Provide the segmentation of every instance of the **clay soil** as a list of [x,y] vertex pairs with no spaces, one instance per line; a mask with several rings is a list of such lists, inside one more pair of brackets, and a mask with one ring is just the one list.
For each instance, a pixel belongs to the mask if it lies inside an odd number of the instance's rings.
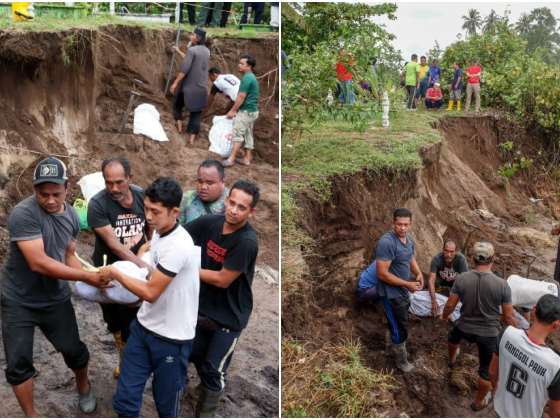
[[[381,323],[382,310],[380,305],[362,305],[355,300],[353,292],[360,274],[375,259],[375,245],[381,236],[390,229],[393,209],[405,206],[413,211],[412,235],[415,241],[416,257],[427,282],[431,257],[440,251],[443,238],[455,238],[462,246],[467,238],[467,222],[478,226],[469,243],[485,238],[493,243],[498,253],[510,253],[510,259],[499,259],[494,269],[501,272],[506,264],[506,277],[514,273],[526,277],[528,254],[536,255],[536,259],[531,268],[530,278],[552,282],[558,240],[550,235],[552,217],[556,217],[554,202],[533,203],[528,198],[538,196],[552,196],[552,187],[543,180],[530,181],[519,174],[509,180],[496,176],[497,168],[502,162],[497,145],[502,139],[497,116],[488,115],[474,118],[444,118],[438,127],[444,138],[442,142],[426,148],[420,152],[423,162],[422,168],[399,176],[389,172],[380,175],[363,171],[354,176],[334,178],[331,199],[325,206],[302,194],[298,199],[300,205],[307,209],[304,224],[317,245],[315,250],[322,258],[307,257],[306,262],[312,275],[308,281],[309,291],[282,298],[282,332],[284,337],[321,346],[325,343],[358,338],[364,344],[362,355],[365,364],[373,370],[393,370],[395,362],[384,357],[384,338],[387,327]],[[392,401],[382,406],[372,402],[380,416],[402,417],[493,417],[492,407],[476,413],[468,408],[476,393],[478,362],[476,346],[462,342],[463,352],[454,371],[447,368],[447,332],[450,326],[435,319],[410,315],[410,330],[407,345],[409,357],[419,369],[417,374],[406,375],[394,369],[392,383],[396,386]],[[560,351],[560,333],[549,337],[549,346]],[[467,259],[472,260],[467,249]]]
[[[82,196],[76,183],[83,175],[99,171],[103,159],[112,155],[121,155],[130,159],[135,183],[144,187],[159,176],[174,176],[187,190],[195,187],[197,165],[206,158],[218,156],[208,152],[211,117],[205,120],[194,147],[186,147],[186,135],[176,133],[172,113],[172,97],[163,95],[175,37],[174,30],[148,30],[130,26],[109,26],[96,30],[76,30],[61,32],[0,31],[0,220],[0,267],[7,258],[10,243],[5,221],[14,205],[32,193],[32,171],[37,162],[49,155],[60,155],[67,165],[70,179],[69,203]],[[224,73],[236,73],[239,55],[250,54],[257,59],[256,75],[260,85],[260,116],[255,125],[255,158],[252,167],[236,166],[226,171],[227,186],[241,178],[257,180],[261,190],[261,201],[252,223],[259,237],[260,251],[253,287],[255,306],[249,325],[241,337],[228,372],[228,384],[217,413],[220,417],[278,417],[278,341],[279,298],[278,283],[279,181],[278,162],[278,37],[254,39],[212,38],[210,33],[207,45],[211,52],[210,66],[219,66]],[[110,401],[116,387],[112,372],[117,362],[117,353],[112,336],[106,331],[98,305],[73,297],[81,335],[91,354],[90,369],[93,386],[98,398],[98,407],[94,417],[115,417]],[[35,367],[39,372],[35,382],[35,398],[38,415],[46,417],[84,417],[78,408],[73,375],[41,333],[37,330],[34,354]],[[134,79],[142,80],[143,84],[135,89],[143,95],[137,103],[155,104],[170,142],[160,143],[132,133],[132,112],[119,150],[113,150]],[[21,417],[22,413],[9,386],[2,376],[0,380],[0,417]],[[189,369],[189,380],[181,410],[181,417],[193,417],[195,407],[186,394],[199,383],[193,365]],[[94,236],[85,230],[79,237],[78,252],[85,256],[91,255]],[[145,392],[141,417],[157,417],[149,383]],[[0,365],[5,368],[5,356],[0,345]],[[225,101],[218,97],[213,109],[224,105]],[[186,32],[179,46],[184,50],[187,43]]]

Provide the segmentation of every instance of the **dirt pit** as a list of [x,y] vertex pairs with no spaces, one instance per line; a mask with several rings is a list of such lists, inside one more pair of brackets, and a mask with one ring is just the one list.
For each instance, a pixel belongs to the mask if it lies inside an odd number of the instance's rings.
[[[333,179],[331,200],[323,205],[304,195],[298,196],[298,204],[306,210],[303,223],[317,246],[315,250],[322,258],[306,257],[309,273],[308,290],[282,299],[282,336],[307,344],[307,349],[320,348],[325,342],[338,343],[358,338],[363,345],[362,357],[366,366],[376,371],[394,370],[394,360],[384,357],[384,338],[387,327],[381,323],[382,311],[381,305],[366,306],[358,304],[354,296],[355,287],[362,272],[375,258],[375,244],[391,227],[393,209],[407,206],[413,213],[412,235],[415,241],[416,257],[427,282],[431,258],[442,249],[443,238],[455,238],[462,247],[467,238],[467,224],[472,223],[478,227],[470,239],[470,246],[483,237],[493,243],[498,253],[510,253],[510,259],[499,259],[493,269],[500,271],[506,266],[505,275],[518,274],[525,277],[530,254],[537,256],[531,268],[530,278],[552,282],[558,240],[550,235],[552,217],[557,218],[554,203],[532,202],[529,197],[553,197],[553,185],[542,180],[533,182],[519,174],[509,180],[496,176],[497,167],[502,163],[497,147],[500,131],[497,116],[489,115],[473,118],[443,118],[438,126],[445,140],[421,151],[423,168],[396,177],[393,173],[376,174],[363,171],[354,175]],[[475,414],[469,407],[476,394],[478,362],[476,346],[463,341],[457,367],[452,371],[447,366],[447,333],[451,324],[443,324],[434,318],[423,318],[411,315],[408,344],[409,358],[419,369],[417,374],[405,375],[395,369],[392,374],[393,400],[382,407],[371,401],[380,416],[402,417],[492,417],[492,406]],[[560,351],[560,333],[555,333],[547,340],[553,349]],[[472,259],[467,248],[467,257],[472,268]]]
[[[196,169],[203,159],[220,157],[208,151],[211,117],[203,121],[201,132],[193,148],[186,147],[186,134],[180,135],[176,132],[172,112],[172,98],[163,95],[175,37],[174,30],[151,30],[128,26],[108,26],[97,30],[76,30],[61,32],[42,32],[0,31],[0,199],[0,267],[8,256],[9,236],[6,226],[7,217],[14,205],[31,194],[33,169],[40,160],[49,155],[59,155],[67,165],[70,179],[69,203],[82,196],[76,183],[83,175],[99,171],[102,160],[109,156],[119,155],[130,159],[135,183],[145,187],[159,176],[174,176],[186,190],[196,187]],[[278,37],[255,39],[213,38],[210,33],[207,45],[211,52],[210,66],[219,66],[223,73],[237,73],[238,56],[248,53],[257,59],[256,75],[260,84],[259,118],[255,125],[255,158],[252,167],[237,166],[226,170],[228,187],[241,177],[256,180],[261,190],[261,200],[252,223],[259,238],[260,250],[253,287],[255,307],[248,326],[242,335],[228,373],[228,383],[217,413],[220,417],[277,417],[279,388],[278,343],[279,190],[278,123]],[[73,297],[81,335],[91,354],[90,373],[99,404],[94,417],[115,417],[110,401],[116,387],[112,372],[117,362],[117,354],[112,335],[107,333],[98,305]],[[35,398],[38,415],[45,417],[85,417],[78,409],[73,375],[39,331],[35,339],[34,360],[39,374],[35,383]],[[161,123],[171,141],[162,143],[132,133],[132,112],[129,118],[119,151],[113,149],[133,84],[133,78],[144,82],[135,88],[143,95],[136,104],[151,103],[159,110]],[[2,376],[0,380],[0,417],[20,417],[22,413],[10,387]],[[189,368],[189,382],[182,402],[181,417],[194,416],[194,404],[185,395],[197,384],[196,371],[191,364]],[[146,389],[141,417],[157,417],[149,383]],[[83,255],[91,256],[94,236],[86,231],[80,235],[78,251]],[[5,356],[0,345],[0,366],[5,367]],[[225,104],[223,99],[217,98],[213,110]],[[184,50],[188,41],[185,33],[179,47]]]

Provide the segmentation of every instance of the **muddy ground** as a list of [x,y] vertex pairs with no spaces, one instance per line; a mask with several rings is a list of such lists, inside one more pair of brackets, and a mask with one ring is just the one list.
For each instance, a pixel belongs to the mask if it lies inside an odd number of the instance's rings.
[[[205,120],[193,148],[186,147],[186,134],[177,135],[172,117],[171,98],[163,95],[175,37],[174,30],[150,30],[129,26],[107,26],[97,30],[76,30],[61,32],[41,32],[0,31],[0,188],[0,267],[8,256],[9,236],[6,227],[7,216],[15,204],[31,194],[32,171],[37,162],[48,155],[59,155],[68,165],[70,181],[69,201],[82,197],[77,182],[83,175],[99,171],[103,159],[115,154],[127,157],[131,162],[135,183],[144,187],[160,175],[174,176],[186,190],[195,187],[197,165],[207,157],[219,157],[207,151],[211,117]],[[255,158],[252,167],[236,167],[226,170],[227,186],[241,178],[256,179],[261,189],[261,201],[252,223],[259,237],[260,249],[257,274],[253,286],[255,306],[249,325],[241,337],[228,372],[228,385],[217,413],[220,417],[278,417],[278,343],[279,296],[278,287],[279,181],[278,163],[278,38],[274,36],[253,39],[213,38],[209,33],[207,45],[211,52],[210,66],[219,66],[224,73],[236,73],[239,55],[251,53],[257,60],[256,74],[260,85],[260,116],[255,125]],[[94,417],[114,417],[110,403],[116,384],[112,371],[117,362],[117,352],[111,335],[106,332],[98,305],[73,297],[81,334],[91,353],[90,369],[93,386],[100,402]],[[36,381],[35,397],[38,414],[45,417],[84,417],[78,409],[73,377],[51,345],[37,331],[34,358],[39,374]],[[143,95],[136,105],[146,102],[156,106],[170,142],[160,143],[132,133],[132,113],[129,119],[119,151],[113,149],[134,79],[143,80],[143,84],[135,89]],[[2,376],[0,380],[0,417],[18,417],[22,415],[11,389]],[[78,249],[82,255],[91,255],[94,239],[92,233],[82,232]],[[148,383],[142,417],[157,417]],[[181,411],[183,417],[193,416],[193,404],[184,396]],[[188,390],[198,384],[194,367],[190,366]],[[188,34],[185,30],[179,47],[185,50]],[[5,367],[4,348],[0,345],[0,366]],[[220,97],[213,109],[226,103]]]
[[[308,350],[319,348],[325,343],[359,338],[364,345],[362,355],[365,365],[377,371],[394,369],[394,361],[384,358],[384,340],[386,326],[381,323],[382,311],[380,305],[367,306],[359,305],[353,295],[360,273],[375,259],[375,244],[384,233],[390,230],[393,209],[405,206],[413,211],[412,235],[415,241],[416,257],[427,282],[431,258],[441,250],[443,238],[453,238],[463,245],[467,238],[467,223],[475,224],[479,229],[472,234],[470,244],[484,237],[493,243],[498,253],[510,253],[510,259],[498,259],[495,269],[502,271],[505,260],[507,277],[512,274],[526,275],[529,253],[536,256],[529,277],[552,282],[558,240],[550,235],[553,219],[557,219],[554,182],[548,176],[520,173],[509,180],[496,176],[497,169],[502,162],[497,145],[509,138],[511,128],[502,116],[489,114],[485,116],[441,119],[438,128],[445,140],[421,150],[422,168],[397,177],[391,173],[380,174],[363,171],[351,176],[341,176],[334,179],[330,201],[324,205],[303,194],[298,198],[300,207],[306,208],[304,223],[317,246],[314,250],[321,258],[309,256],[305,260],[309,268],[308,292],[294,293],[282,301],[282,332],[284,337],[308,343]],[[422,318],[410,315],[409,358],[419,369],[418,374],[406,375],[394,370],[392,384],[396,385],[392,400],[380,407],[373,400],[378,415],[392,417],[492,417],[492,407],[476,413],[468,408],[476,393],[478,362],[476,345],[462,343],[463,352],[454,371],[447,368],[447,335],[450,325],[441,323],[433,318]],[[547,145],[527,135],[528,143],[533,150],[546,150]],[[548,341],[553,349],[560,352],[560,333],[554,333]],[[529,197],[543,197],[548,200],[536,203],[530,202]],[[472,260],[467,249],[467,259]]]

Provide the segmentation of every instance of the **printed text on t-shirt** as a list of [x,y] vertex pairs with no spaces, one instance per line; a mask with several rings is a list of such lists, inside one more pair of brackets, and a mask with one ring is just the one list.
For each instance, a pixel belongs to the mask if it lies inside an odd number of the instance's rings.
[[224,260],[227,253],[227,249],[221,247],[215,243],[211,240],[209,240],[207,244],[207,255],[216,261],[223,264]]

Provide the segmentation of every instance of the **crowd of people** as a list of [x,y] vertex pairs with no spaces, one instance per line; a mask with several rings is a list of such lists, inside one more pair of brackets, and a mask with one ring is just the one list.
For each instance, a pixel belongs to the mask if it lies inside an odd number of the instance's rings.
[[[503,280],[492,268],[495,261],[495,250],[491,243],[482,238],[472,246],[473,269],[469,270],[466,257],[458,250],[458,243],[453,239],[445,239],[442,251],[432,258],[427,288],[431,299],[431,314],[443,322],[451,322],[451,316],[460,303],[460,317],[452,322],[447,336],[448,356],[448,368],[455,369],[462,339],[477,345],[479,362],[477,395],[470,407],[474,411],[483,410],[494,399],[494,408],[499,417],[541,417],[547,402],[549,417],[560,417],[560,356],[545,345],[546,337],[560,327],[560,294],[558,286],[554,283],[523,278],[515,275]],[[356,290],[358,297],[365,301],[380,301],[388,328],[385,339],[385,355],[395,358],[396,367],[405,374],[418,370],[408,359],[406,345],[409,335],[409,313],[412,298],[424,288],[424,277],[415,258],[415,244],[409,232],[412,226],[412,212],[404,207],[394,210],[392,228],[376,243],[376,259],[361,275]],[[515,308],[519,308],[525,321],[530,321],[533,313],[533,323],[526,329],[519,328]],[[436,292],[449,295],[443,309],[437,301]],[[552,234],[558,234],[553,228]]]

